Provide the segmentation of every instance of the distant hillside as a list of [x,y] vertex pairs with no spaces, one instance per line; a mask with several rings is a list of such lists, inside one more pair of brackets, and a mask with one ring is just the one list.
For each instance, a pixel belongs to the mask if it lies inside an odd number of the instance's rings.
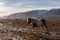
[[60,18],[60,9],[52,9],[50,10],[36,10],[24,12],[20,12],[18,13],[12,14],[4,18],[26,18],[30,17],[43,18]]

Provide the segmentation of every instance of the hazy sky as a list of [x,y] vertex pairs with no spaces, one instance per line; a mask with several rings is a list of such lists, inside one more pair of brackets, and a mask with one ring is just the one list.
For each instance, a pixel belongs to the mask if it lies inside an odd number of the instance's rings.
[[60,8],[60,0],[0,0],[0,16],[4,16],[7,15],[17,12],[22,12],[32,10],[36,10],[41,9],[39,10],[44,9],[48,9],[46,10],[53,8]]

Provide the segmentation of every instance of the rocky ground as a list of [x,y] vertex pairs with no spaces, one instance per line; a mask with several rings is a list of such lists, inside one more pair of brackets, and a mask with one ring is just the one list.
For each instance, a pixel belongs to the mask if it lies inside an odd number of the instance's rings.
[[42,27],[32,28],[32,25],[27,25],[27,24],[26,20],[16,19],[0,19],[0,40],[60,40],[60,19],[46,19],[47,25],[49,29],[49,33],[46,33],[47,31],[45,27],[42,29]]

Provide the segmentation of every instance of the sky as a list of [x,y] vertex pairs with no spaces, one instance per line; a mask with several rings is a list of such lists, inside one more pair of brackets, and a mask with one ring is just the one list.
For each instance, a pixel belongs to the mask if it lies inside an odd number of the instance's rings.
[[53,8],[60,8],[60,0],[0,0],[0,17],[9,15],[15,13],[19,12],[23,12],[33,10],[49,10]]

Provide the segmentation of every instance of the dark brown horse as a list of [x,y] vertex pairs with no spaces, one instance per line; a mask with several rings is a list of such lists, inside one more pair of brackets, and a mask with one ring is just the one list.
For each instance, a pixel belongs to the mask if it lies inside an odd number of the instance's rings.
[[38,19],[40,20],[32,18],[28,18],[27,20],[28,26],[31,22],[33,26],[33,28],[36,27],[40,26],[43,27],[41,28],[46,27],[46,28],[48,32],[48,26],[46,24],[46,20],[44,19]]

